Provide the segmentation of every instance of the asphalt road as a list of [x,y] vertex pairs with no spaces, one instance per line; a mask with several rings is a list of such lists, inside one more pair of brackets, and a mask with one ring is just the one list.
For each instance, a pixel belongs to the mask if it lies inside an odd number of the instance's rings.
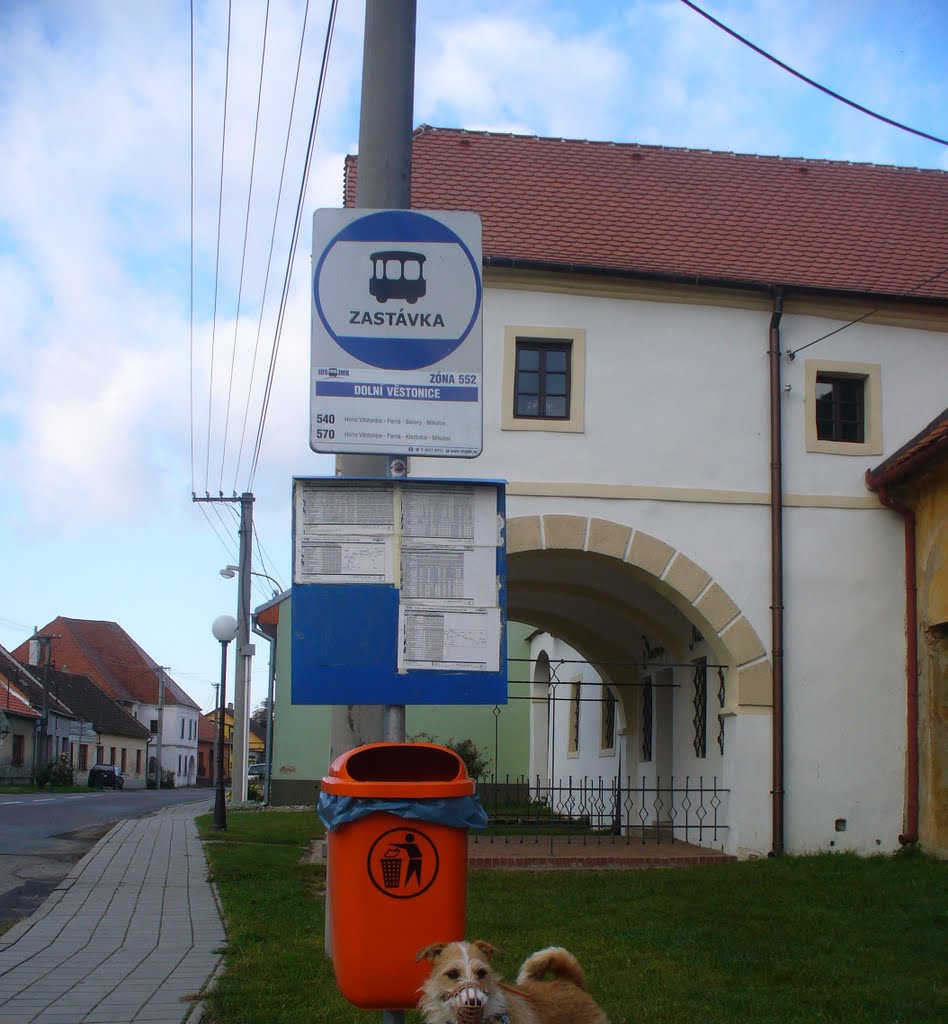
[[198,801],[213,801],[213,791],[208,789],[180,788],[163,790],[92,790],[87,793],[57,793],[53,791],[22,794],[0,793],[0,926],[30,915],[69,872],[74,864],[120,819],[145,816],[168,804]]

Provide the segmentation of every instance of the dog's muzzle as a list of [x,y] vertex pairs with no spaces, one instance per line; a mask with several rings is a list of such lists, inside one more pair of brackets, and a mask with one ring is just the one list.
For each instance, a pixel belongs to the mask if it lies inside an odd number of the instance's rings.
[[471,983],[465,982],[456,989],[453,998],[457,1006],[456,1014],[458,1024],[482,1024],[487,1001],[487,993],[481,988]]

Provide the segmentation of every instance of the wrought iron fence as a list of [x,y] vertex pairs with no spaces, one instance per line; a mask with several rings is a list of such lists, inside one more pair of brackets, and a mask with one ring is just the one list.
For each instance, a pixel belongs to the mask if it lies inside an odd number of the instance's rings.
[[488,829],[475,837],[475,843],[549,843],[552,854],[555,842],[603,845],[683,842],[701,846],[721,845],[726,836],[728,790],[719,786],[716,776],[709,783],[701,776],[658,778],[650,784],[644,776],[639,783],[630,778],[569,778],[555,782],[505,777],[484,776],[477,780],[477,791],[489,817]]

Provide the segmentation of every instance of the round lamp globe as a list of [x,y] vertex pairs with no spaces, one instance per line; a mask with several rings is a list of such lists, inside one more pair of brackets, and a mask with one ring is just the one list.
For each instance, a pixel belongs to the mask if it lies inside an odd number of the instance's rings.
[[236,638],[238,625],[236,620],[233,616],[225,614],[217,617],[212,624],[212,632],[216,640],[223,644],[229,643]]

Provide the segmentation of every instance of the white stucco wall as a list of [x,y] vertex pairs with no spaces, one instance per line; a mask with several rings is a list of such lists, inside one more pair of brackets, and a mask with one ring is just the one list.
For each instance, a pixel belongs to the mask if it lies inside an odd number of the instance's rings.
[[[509,480],[508,516],[564,514],[602,518],[648,533],[687,555],[728,593],[770,653],[770,563],[768,363],[768,311],[488,288],[484,308],[484,454],[475,461],[412,459],[411,473],[421,476],[495,477]],[[863,473],[905,442],[944,407],[948,349],[944,333],[857,323],[781,364],[784,462],[786,848],[791,852],[832,848],[869,853],[897,848],[904,803],[905,661],[902,524],[865,489]],[[585,330],[585,429],[581,433],[501,429],[502,363],[504,332],[508,325]],[[883,452],[848,456],[807,452],[805,441],[804,371],[807,358],[880,364]],[[720,767],[733,793],[731,813],[747,853],[767,850],[770,832],[770,714],[757,712],[730,719],[726,727],[735,738]],[[842,319],[785,313],[781,325],[781,350],[795,349],[841,326]]]

